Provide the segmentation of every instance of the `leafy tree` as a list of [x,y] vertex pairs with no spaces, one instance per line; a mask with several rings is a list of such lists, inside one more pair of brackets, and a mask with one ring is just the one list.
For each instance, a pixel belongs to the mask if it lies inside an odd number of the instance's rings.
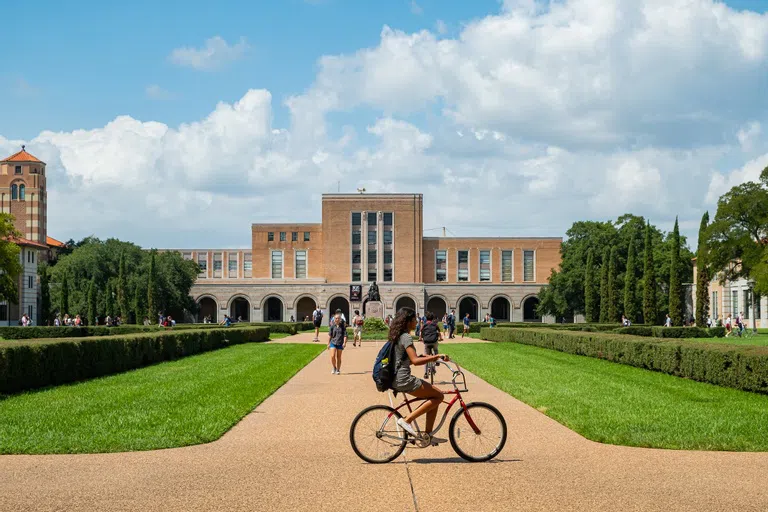
[[111,280],[106,282],[105,297],[105,315],[114,318],[115,316],[115,305],[113,285]]
[[62,277],[61,285],[60,306],[60,311],[62,315],[69,313],[69,292],[68,279],[65,273]]
[[585,317],[586,321],[591,323],[599,321],[599,296],[598,283],[595,275],[594,248],[589,248],[588,253],[585,274]]
[[676,217],[673,233],[673,249],[671,252],[669,295],[669,314],[674,326],[683,326],[685,311],[684,292],[678,269],[680,265],[679,236],[679,230],[678,221]]
[[18,303],[18,280],[23,270],[19,256],[21,250],[19,246],[12,242],[13,239],[21,236],[14,226],[14,218],[10,214],[0,213],[0,301],[6,301],[9,303]]
[[709,284],[711,280],[707,263],[707,231],[709,220],[709,215],[706,211],[702,217],[699,233],[696,264],[697,269],[696,278],[696,326],[704,326],[708,317],[710,304],[709,293]]
[[87,317],[86,321],[89,325],[96,320],[98,315],[97,304],[97,285],[95,277],[91,281],[89,287],[87,298]]
[[718,272],[721,282],[743,278],[755,281],[755,293],[762,295],[768,294],[768,166],[760,174],[760,182],[747,182],[734,187],[719,199],[715,219],[707,230],[707,258],[712,273]]
[[610,316],[610,298],[609,277],[610,253],[611,249],[608,247],[604,247],[601,270],[600,293],[600,323],[608,323]]
[[615,322],[619,319],[621,306],[620,297],[619,273],[616,247],[612,247],[610,251],[608,277],[608,294],[609,298],[608,315],[608,323]]
[[139,281],[137,281],[134,296],[133,309],[135,317],[133,322],[137,325],[143,323],[143,318],[146,314],[144,306],[143,298],[145,295],[146,287],[141,285],[143,284]]
[[38,268],[38,274],[40,278],[40,325],[50,325],[52,316],[51,309],[50,286],[48,264],[41,264]]
[[154,249],[151,253],[151,257],[149,270],[147,292],[147,312],[150,319],[154,319],[158,312],[158,296],[156,280],[157,281],[155,258],[155,253]]
[[624,314],[632,323],[636,322],[638,313],[637,308],[637,281],[635,249],[635,243],[632,239],[629,246],[624,285]]
[[643,288],[643,321],[647,324],[653,324],[657,322],[658,314],[656,293],[657,289],[656,275],[654,261],[654,254],[652,233],[652,229],[649,222],[645,230],[644,259]]
[[119,264],[117,287],[117,297],[119,313],[124,322],[128,321],[130,315],[129,311],[127,291],[127,283],[125,267],[125,257],[124,253],[121,253]]

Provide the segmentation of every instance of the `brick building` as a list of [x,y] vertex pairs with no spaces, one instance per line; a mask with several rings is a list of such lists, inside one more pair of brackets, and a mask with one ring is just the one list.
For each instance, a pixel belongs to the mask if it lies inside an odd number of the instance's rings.
[[[710,300],[709,316],[716,322],[720,319],[723,323],[730,315],[731,319],[741,312],[744,318],[747,327],[768,328],[768,315],[763,312],[768,312],[768,297],[753,294],[753,284],[744,278],[735,280],[726,279],[721,282],[722,275],[718,273],[710,282],[708,291]],[[697,274],[696,259],[693,259],[694,282],[691,286],[690,298],[692,314],[695,315],[696,279]],[[737,261],[731,265],[739,265]]]
[[482,319],[488,312],[500,321],[540,321],[535,312],[538,291],[545,285],[552,269],[559,265],[562,238],[423,237],[422,194],[328,194],[322,196],[322,218],[321,223],[252,224],[251,249],[174,249],[201,265],[201,273],[191,292],[200,307],[197,321],[209,316],[215,321],[223,320],[224,314],[250,321],[287,321],[292,317],[300,321],[311,314],[317,303],[326,311],[340,309],[349,317],[352,311],[365,308],[364,302],[350,302],[351,285],[361,285],[364,299],[371,282],[376,281],[387,313],[394,313],[399,307],[410,306],[422,312],[428,310],[440,315],[454,307],[461,316],[467,311],[473,319]]

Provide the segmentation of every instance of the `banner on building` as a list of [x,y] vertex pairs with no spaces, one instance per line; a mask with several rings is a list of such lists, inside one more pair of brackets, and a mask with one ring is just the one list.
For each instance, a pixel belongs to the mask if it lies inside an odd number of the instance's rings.
[[360,302],[362,299],[362,285],[350,285],[350,302]]

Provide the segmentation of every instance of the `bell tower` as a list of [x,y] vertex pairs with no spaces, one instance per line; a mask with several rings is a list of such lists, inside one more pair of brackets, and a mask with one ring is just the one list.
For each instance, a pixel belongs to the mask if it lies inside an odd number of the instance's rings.
[[0,161],[0,212],[11,214],[15,217],[14,225],[23,238],[37,243],[46,244],[47,234],[47,205],[46,164],[26,151],[26,147],[22,144],[21,151]]

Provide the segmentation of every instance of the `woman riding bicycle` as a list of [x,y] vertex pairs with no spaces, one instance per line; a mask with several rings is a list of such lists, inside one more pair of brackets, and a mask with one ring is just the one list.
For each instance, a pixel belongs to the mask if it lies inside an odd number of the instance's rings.
[[[392,387],[395,391],[403,392],[418,398],[422,398],[426,401],[407,416],[398,420],[398,425],[414,437],[419,437],[416,430],[410,423],[426,413],[426,423],[424,432],[432,432],[437,414],[437,409],[442,402],[444,396],[442,392],[436,388],[411,374],[411,365],[419,366],[442,359],[448,361],[448,356],[444,354],[421,356],[417,355],[410,332],[414,330],[418,321],[416,312],[409,308],[401,308],[396,314],[389,327],[389,339],[392,343],[396,343],[395,356],[395,375]],[[432,438],[433,444],[444,442],[446,439]]]

